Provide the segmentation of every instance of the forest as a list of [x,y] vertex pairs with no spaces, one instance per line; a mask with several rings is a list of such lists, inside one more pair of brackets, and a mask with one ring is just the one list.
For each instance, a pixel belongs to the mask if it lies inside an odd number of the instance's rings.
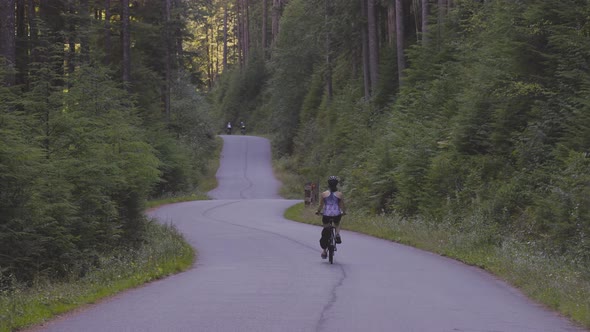
[[192,32],[207,24],[206,5],[188,1],[8,0],[0,3],[0,101],[0,292],[16,284],[31,284],[39,280],[63,280],[85,275],[90,268],[99,267],[99,258],[121,249],[129,251],[144,244],[147,223],[144,213],[146,201],[150,199],[196,192],[202,179],[204,170],[216,145],[210,106],[199,87],[207,84],[199,61],[193,54],[200,52],[200,42]]
[[150,197],[195,190],[214,144],[214,137],[225,122],[247,121],[248,129],[271,138],[276,161],[297,175],[301,183],[338,175],[352,211],[368,216],[391,216],[466,232],[478,230],[477,245],[500,247],[517,242],[546,257],[562,257],[590,276],[590,2],[578,0],[436,0],[137,0],[7,0],[0,6],[0,55],[3,59],[0,124],[0,274],[25,279],[83,269],[93,255],[119,245],[141,240],[143,202]]
[[508,242],[521,243],[544,256],[563,257],[589,274],[590,250],[590,70],[590,5],[587,1],[423,0],[291,0],[282,2],[278,36],[269,39],[263,1],[250,1],[250,36],[258,36],[242,65],[223,74],[211,93],[216,108],[226,120],[243,118],[258,131],[272,135],[275,157],[303,181],[317,181],[338,174],[353,209],[365,215],[394,215],[412,222],[423,222],[467,232],[477,228],[479,245],[502,247]]

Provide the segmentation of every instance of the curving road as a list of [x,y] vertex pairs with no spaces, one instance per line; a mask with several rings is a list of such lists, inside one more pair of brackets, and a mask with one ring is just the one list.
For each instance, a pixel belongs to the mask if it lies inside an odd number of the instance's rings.
[[291,222],[282,218],[284,210],[298,201],[278,199],[277,191],[279,184],[273,176],[270,164],[270,145],[266,139],[248,136],[222,136],[225,142],[218,177],[221,185],[209,194],[216,200],[190,202],[164,206],[151,213],[161,221],[175,224],[199,253],[195,266],[188,271],[121,294],[76,313],[68,315],[42,327],[44,331],[410,331],[582,331],[567,320],[527,299],[518,291],[480,269],[409,247],[359,234],[343,231],[343,242],[332,265],[319,257],[319,227]]

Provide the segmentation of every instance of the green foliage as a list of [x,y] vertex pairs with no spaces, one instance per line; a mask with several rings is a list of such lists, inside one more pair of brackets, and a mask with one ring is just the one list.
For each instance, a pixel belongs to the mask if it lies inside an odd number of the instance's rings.
[[12,331],[41,323],[46,320],[65,312],[102,299],[124,290],[185,270],[191,266],[195,257],[195,253],[192,247],[186,243],[182,236],[174,226],[162,225],[155,223],[146,224],[145,245],[138,249],[126,248],[96,257],[97,267],[90,268],[83,277],[79,278],[75,275],[67,276],[72,279],[66,283],[52,282],[48,280],[39,280],[31,287],[13,283],[11,287],[0,290],[0,331]]
[[297,131],[300,120],[300,109],[309,85],[309,77],[313,72],[321,54],[321,42],[312,31],[319,27],[322,21],[322,15],[312,9],[318,7],[314,1],[304,1],[296,0],[290,2],[281,20],[281,31],[276,42],[276,46],[273,50],[272,59],[270,65],[271,77],[268,83],[268,94],[267,107],[272,110],[270,121],[274,135],[273,145],[275,153],[280,156],[292,152],[293,146],[292,139]]
[[[369,101],[362,101],[359,24],[363,22],[355,2],[345,1],[334,5],[331,16],[324,16],[324,3],[317,1],[291,1],[284,11],[280,33],[269,62],[264,91],[256,96],[256,117],[271,123],[265,131],[273,133],[275,151],[287,169],[298,172],[302,181],[322,179],[329,174],[340,174],[352,209],[424,219],[461,230],[472,227],[474,219],[488,233],[483,241],[487,245],[498,245],[504,239],[530,243],[540,252],[565,256],[588,262],[587,236],[590,219],[586,210],[588,153],[590,148],[589,75],[587,69],[590,58],[589,4],[578,0],[517,2],[501,0],[484,2],[458,1],[440,25],[432,14],[427,42],[408,46],[406,50],[408,65],[402,87],[396,86],[396,52],[384,44],[380,51],[380,82],[375,96]],[[334,95],[328,100],[326,93],[326,31],[330,31]],[[234,93],[231,103],[251,105],[253,99],[241,100]]]
[[[23,9],[37,12],[35,20],[24,19],[24,36],[19,29],[17,43],[19,62],[17,67],[7,68],[4,62],[0,62],[0,77],[15,76],[18,86],[0,85],[0,298],[17,286],[25,288],[40,282],[74,281],[105,268],[104,258],[115,252],[149,252],[151,244],[159,248],[167,243],[154,243],[153,226],[145,220],[144,211],[146,199],[175,196],[196,197],[196,192],[210,174],[210,159],[216,157],[217,144],[213,133],[209,103],[188,81],[195,67],[186,66],[187,54],[183,52],[182,42],[192,37],[187,32],[189,20],[201,20],[200,4],[174,0],[170,19],[166,19],[164,2],[148,0],[131,4],[131,82],[121,83],[122,48],[113,36],[121,34],[121,8],[111,3],[110,31],[105,34],[104,2],[23,2]],[[139,283],[160,275],[162,271],[157,267],[133,280]],[[176,258],[172,255],[157,263],[167,266]],[[251,76],[247,86],[256,89],[257,76]],[[178,239],[162,236],[163,240],[172,246]],[[120,263],[119,270],[130,268],[124,264],[138,262],[133,260]],[[58,301],[57,311],[71,307]],[[101,15],[89,15],[88,8]],[[2,311],[0,320],[3,324],[6,316]],[[184,250],[176,246],[167,251]],[[113,38],[107,43],[107,34]]]
[[264,83],[267,79],[267,72],[266,65],[260,54],[253,54],[251,59],[242,69],[238,68],[234,68],[227,72],[216,87],[213,93],[219,120],[218,128],[225,128],[226,122],[231,122],[235,125],[243,120],[249,128],[256,129],[260,128],[265,130],[264,124],[266,117],[255,114],[255,109],[261,102]]
[[[3,150],[3,177],[5,177],[3,193],[13,197],[2,201],[8,213],[2,213],[3,241],[1,266],[5,275],[14,275],[18,280],[25,281],[44,275],[51,277],[83,272],[91,262],[90,256],[119,244],[119,241],[140,237],[143,220],[141,205],[154,182],[159,179],[158,161],[151,146],[146,142],[137,126],[139,122],[125,92],[114,84],[102,68],[82,67],[70,81],[71,87],[66,93],[36,88],[19,102],[37,118],[3,112],[6,117],[19,116],[22,122],[6,134],[11,138],[3,141],[12,143]],[[32,128],[43,128],[40,144],[33,140],[25,144],[24,140],[37,131]],[[41,79],[34,86],[48,85]],[[44,93],[49,103],[42,103]],[[42,126],[36,125],[39,120],[45,120]]]
[[[323,187],[326,175],[339,174],[351,213],[359,213],[349,224],[351,229],[385,237],[445,254],[487,268],[523,288],[528,294],[588,326],[587,278],[590,259],[590,200],[590,98],[590,4],[582,0],[484,1],[453,1],[454,6],[439,23],[435,8],[430,18],[428,39],[416,45],[408,30],[406,52],[408,64],[402,86],[398,87],[396,53],[387,43],[381,43],[378,89],[372,98],[364,101],[360,26],[363,22],[356,0],[334,2],[331,14],[325,15],[325,1],[292,1],[284,8],[280,32],[266,66],[264,80],[258,83],[263,89],[256,95],[228,92],[229,81],[239,87],[246,79],[234,72],[222,79],[216,105],[246,105],[263,132],[271,134],[279,168],[287,192],[301,196],[299,189],[306,181],[319,181]],[[326,37],[329,31],[333,97],[326,96]],[[225,106],[220,113],[231,114],[232,110]],[[415,18],[408,18],[406,28],[413,24]],[[385,19],[380,19],[380,27],[385,28]]]
[[173,104],[174,119],[168,131],[161,125],[152,125],[151,132],[146,131],[145,120],[128,93],[112,80],[110,72],[101,66],[81,66],[69,78],[68,90],[47,83],[52,75],[44,63],[40,63],[28,93],[16,94],[7,87],[0,88],[3,108],[0,113],[0,183],[1,194],[0,207],[0,287],[6,287],[15,280],[19,282],[32,282],[39,278],[57,278],[83,276],[97,263],[96,256],[121,245],[141,245],[145,235],[144,202],[154,191],[156,184],[166,183],[168,187],[160,187],[157,196],[173,192],[189,192],[195,189],[206,170],[208,157],[214,146],[205,102],[191,89],[181,83],[176,89]]
[[324,91],[326,83],[324,79],[324,68],[318,66],[311,78],[310,85],[302,104],[301,108],[301,112],[300,119],[302,126],[309,121],[313,120],[317,116],[318,110],[322,103],[324,95]]
[[208,103],[203,96],[196,92],[192,86],[188,84],[188,78],[184,78],[173,86],[172,93],[171,110],[172,116],[167,130],[159,128],[150,139],[161,161],[160,167],[161,175],[159,182],[152,191],[150,196],[155,197],[193,193],[199,185],[202,178],[206,172],[210,157],[215,147],[212,130],[213,126]]
[[590,160],[585,154],[574,151],[570,151],[562,166],[554,176],[535,192],[534,204],[531,209],[534,214],[534,231],[542,236],[554,239],[554,241],[542,244],[544,249],[564,254],[570,253],[573,261],[584,265],[590,257],[590,249],[587,237],[590,231],[589,193],[590,188],[589,183]]
[[392,47],[387,47],[382,50],[380,58],[379,79],[376,89],[374,100],[375,107],[379,109],[387,106],[391,101],[396,93],[399,89],[398,82],[397,59],[397,54]]

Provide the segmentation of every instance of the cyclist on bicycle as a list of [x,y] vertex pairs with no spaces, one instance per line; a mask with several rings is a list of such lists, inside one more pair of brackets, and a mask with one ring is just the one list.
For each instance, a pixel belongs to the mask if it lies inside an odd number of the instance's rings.
[[[329,190],[324,191],[321,195],[318,208],[315,214],[322,214],[322,221],[324,229],[332,223],[334,223],[336,235],[336,243],[341,243],[340,230],[340,221],[342,216],[346,214],[345,209],[343,195],[337,188],[339,181],[336,176],[330,176],[328,179]],[[327,232],[322,231],[322,239],[320,240],[320,244],[323,250],[321,256],[324,260],[327,256],[327,245],[324,245],[329,241],[325,238]]]

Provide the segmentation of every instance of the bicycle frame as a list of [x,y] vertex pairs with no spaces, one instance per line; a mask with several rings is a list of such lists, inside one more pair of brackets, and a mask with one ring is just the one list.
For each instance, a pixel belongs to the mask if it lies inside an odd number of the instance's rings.
[[336,238],[335,227],[332,222],[328,227],[331,229],[329,242],[328,245],[328,256],[330,264],[334,264],[333,263],[334,252],[336,251]]

